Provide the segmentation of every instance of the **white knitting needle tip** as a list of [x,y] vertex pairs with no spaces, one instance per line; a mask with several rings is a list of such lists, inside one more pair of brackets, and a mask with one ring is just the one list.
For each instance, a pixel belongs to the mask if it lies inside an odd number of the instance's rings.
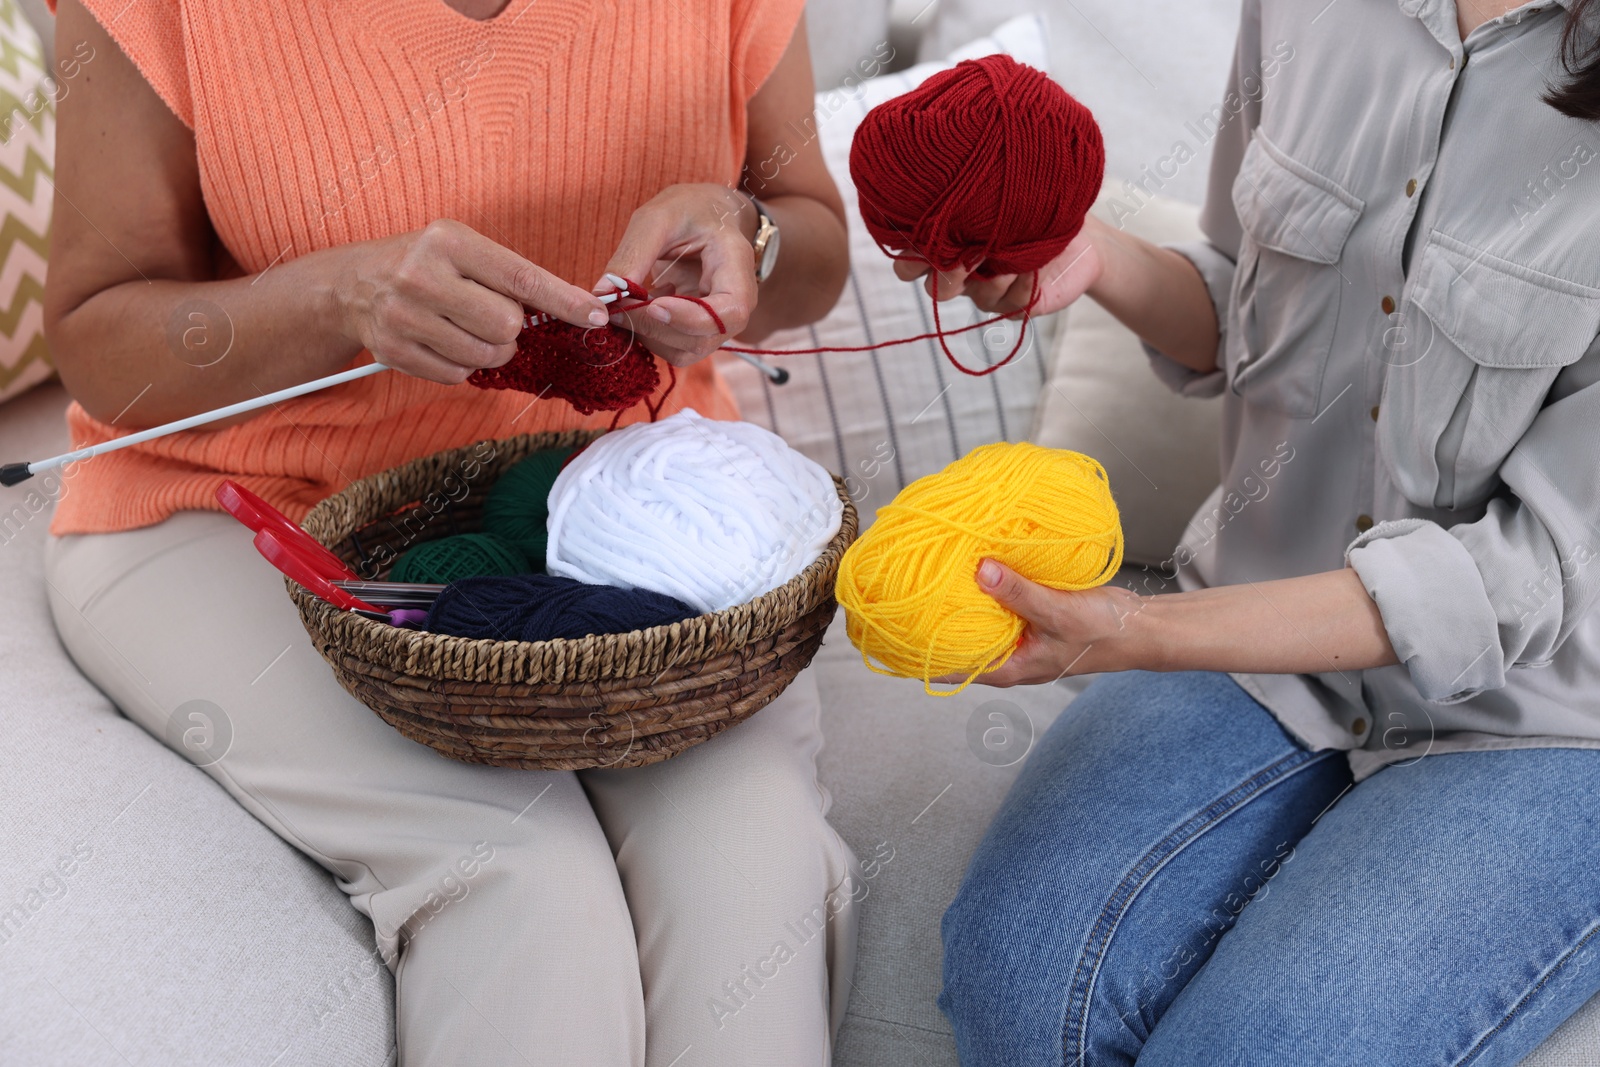
[[732,353],[767,377],[776,385],[783,385],[788,381],[790,376],[788,370],[776,366],[749,353],[736,351]]
[[373,363],[152,428],[83,449],[39,461],[9,464],[0,467],[0,485],[15,485],[38,473],[111,452],[296,398],[303,395],[371,376],[390,369],[386,364]]

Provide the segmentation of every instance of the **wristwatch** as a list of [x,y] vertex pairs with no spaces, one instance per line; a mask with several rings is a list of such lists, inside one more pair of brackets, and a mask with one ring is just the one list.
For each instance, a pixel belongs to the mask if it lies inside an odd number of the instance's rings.
[[753,245],[757,283],[765,281],[771,274],[776,264],[780,242],[779,228],[761,202],[752,195],[745,193],[758,214],[758,228],[753,240]]

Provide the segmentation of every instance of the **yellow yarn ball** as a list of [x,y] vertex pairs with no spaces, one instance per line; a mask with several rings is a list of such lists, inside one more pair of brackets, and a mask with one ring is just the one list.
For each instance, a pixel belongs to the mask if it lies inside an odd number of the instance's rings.
[[[976,568],[983,558],[993,558],[1035,582],[1060,590],[1082,590],[1102,584],[1114,576],[1122,561],[1123,535],[1105,471],[1098,462],[1082,454],[1024,443],[999,443],[979,447],[938,473],[914,481],[878,512],[874,525],[843,555],[835,592],[847,615],[847,633],[868,667],[881,674],[922,679],[929,694],[950,695],[1009,658],[1023,632],[1024,621],[995,601],[977,585]],[[961,687],[939,694],[928,683],[942,675],[966,675]]]

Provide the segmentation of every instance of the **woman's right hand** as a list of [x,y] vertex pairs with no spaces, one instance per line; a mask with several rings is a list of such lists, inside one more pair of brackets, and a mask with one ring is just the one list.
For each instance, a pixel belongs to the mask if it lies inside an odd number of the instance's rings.
[[989,313],[1012,314],[1027,308],[1036,283],[1038,287],[1038,297],[1029,314],[1042,315],[1063,309],[1075,301],[1098,282],[1104,270],[1101,230],[1106,226],[1093,216],[1087,216],[1078,235],[1047,265],[1035,272],[982,278],[959,266],[949,271],[934,271],[927,262],[919,259],[896,259],[895,270],[900,279],[909,281],[925,277],[924,288],[935,300],[947,300],[962,295],[970,297],[979,308]]
[[564,281],[462,223],[440,219],[417,231],[347,246],[334,290],[344,332],[379,362],[414,376],[447,384],[459,384],[477,370],[501,366],[513,357],[527,310],[543,311],[578,327],[604,326],[610,313],[595,295]]

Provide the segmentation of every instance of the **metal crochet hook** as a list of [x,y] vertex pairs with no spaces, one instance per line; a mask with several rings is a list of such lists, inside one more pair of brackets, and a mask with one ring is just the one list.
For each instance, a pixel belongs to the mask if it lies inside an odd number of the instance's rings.
[[334,579],[330,584],[354,596],[373,603],[396,607],[429,607],[444,589],[446,585],[439,583],[411,583]]
[[[732,353],[754,368],[777,385],[781,386],[789,380],[791,374],[785,369],[777,367],[751,354],[743,352]],[[603,276],[604,280],[616,286],[619,293],[631,291],[631,284],[628,280],[618,275],[607,272]],[[547,316],[544,321],[550,321]],[[530,324],[534,324],[531,317]]]
[[[372,363],[182,419],[44,460],[0,465],[0,486],[14,486],[40,473],[73,463],[270,406],[308,394],[368,377],[389,370],[386,364]],[[619,292],[598,297],[602,303],[611,303],[623,294]]]

